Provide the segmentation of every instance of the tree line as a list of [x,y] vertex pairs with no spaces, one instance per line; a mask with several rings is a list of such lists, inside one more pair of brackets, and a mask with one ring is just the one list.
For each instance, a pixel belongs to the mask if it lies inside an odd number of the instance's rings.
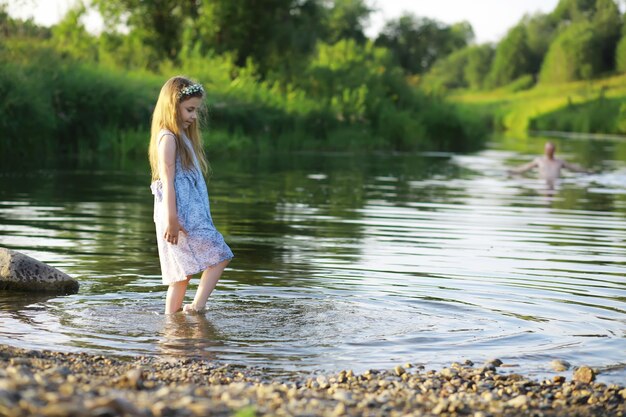
[[496,44],[468,45],[457,50],[436,62],[422,80],[432,88],[457,89],[492,89],[506,86],[514,90],[529,88],[536,84],[554,84],[580,80],[587,80],[615,73],[626,73],[626,22],[615,0],[560,0],[552,13],[538,13],[524,16],[519,23],[509,30],[502,40]]
[[[113,147],[142,150],[144,142],[140,134],[124,135],[132,125],[137,132],[146,128],[154,98],[164,78],[180,72],[192,76],[204,84],[209,97],[209,143],[233,151],[248,149],[323,149],[466,150],[480,146],[488,131],[487,122],[437,96],[420,91],[410,73],[423,74],[435,61],[472,41],[473,32],[469,24],[446,25],[430,19],[404,16],[388,22],[378,38],[368,39],[364,31],[372,9],[366,0],[199,0],[184,2],[173,0],[93,0],[79,3],[57,24],[47,29],[9,16],[5,7],[0,8],[0,59],[9,64],[0,69],[0,96],[12,98],[3,102],[0,126],[11,137],[2,146],[25,147],[27,142],[20,135],[22,111],[36,94],[39,98],[35,115],[41,119],[29,135],[32,142],[49,141],[49,149],[62,148],[72,152]],[[95,35],[85,28],[85,15],[96,10],[104,19],[103,31]]]

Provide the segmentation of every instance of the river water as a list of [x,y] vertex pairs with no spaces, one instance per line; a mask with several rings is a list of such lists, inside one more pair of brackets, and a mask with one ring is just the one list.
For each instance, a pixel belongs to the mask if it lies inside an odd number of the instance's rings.
[[[267,156],[231,156],[212,161],[213,173],[209,185],[214,221],[236,255],[210,300],[206,316],[162,315],[166,288],[161,285],[146,161],[121,164],[50,164],[28,169],[10,164],[0,167],[0,245],[29,254],[79,279],[80,293],[69,296],[39,296],[0,292],[0,343],[23,347],[111,354],[201,357],[224,363],[261,366],[269,373],[357,371],[411,362],[432,369],[469,359],[479,364],[496,356],[510,366],[504,371],[525,373],[540,378],[554,375],[549,362],[555,358],[599,368],[602,382],[626,382],[626,181],[625,142],[559,141],[558,154],[601,171],[592,175],[569,174],[552,190],[532,175],[510,178],[505,170],[528,160],[542,148],[543,140],[494,141],[483,151],[471,154],[361,155],[311,153]],[[194,279],[187,295],[192,298],[198,279]]]

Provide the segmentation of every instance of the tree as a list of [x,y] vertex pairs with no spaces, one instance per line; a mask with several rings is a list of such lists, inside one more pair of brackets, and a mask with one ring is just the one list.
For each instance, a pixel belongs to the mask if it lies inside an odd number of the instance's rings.
[[112,67],[119,67],[127,69],[155,69],[161,63],[157,52],[150,48],[145,47],[143,41],[145,38],[140,29],[133,29],[127,34],[122,34],[115,32],[104,32],[100,34],[98,41],[98,60],[100,64]]
[[468,54],[469,48],[458,50],[439,60],[435,63],[424,78],[423,83],[430,89],[438,90],[442,88],[447,89],[464,88],[469,86],[465,78],[464,71],[468,62]]
[[552,14],[566,21],[557,38],[552,42],[541,70],[541,82],[564,82],[583,79],[588,79],[616,68],[616,50],[620,37],[620,31],[622,20],[619,10],[614,0],[562,0]]
[[573,22],[588,19],[593,12],[595,6],[596,0],[560,0],[555,9],[552,13],[552,17],[557,21],[566,21]]
[[508,84],[523,75],[532,73],[532,56],[531,51],[528,45],[526,26],[519,24],[512,28],[497,46],[492,67],[488,76],[487,82],[490,87],[498,87]]
[[616,70],[621,73],[626,73],[626,23],[625,21],[622,31],[622,36],[616,48]]
[[601,49],[602,65],[602,71],[608,71],[615,68],[615,57],[616,47],[620,39],[620,31],[622,24],[622,20],[620,12],[617,6],[613,0],[596,0],[592,22],[594,33],[597,38],[597,42]]
[[549,48],[557,33],[558,24],[554,17],[550,14],[537,13],[533,15],[527,15],[521,20],[526,29],[527,39],[527,43],[530,54],[530,61],[529,66],[532,74],[538,74],[541,68],[542,62]]
[[467,57],[467,62],[464,68],[464,77],[469,88],[476,89],[480,89],[484,87],[486,78],[493,61],[494,55],[494,47],[490,44],[484,44],[482,45],[472,46],[468,48]]
[[166,59],[176,62],[182,49],[195,46],[183,44],[183,34],[187,33],[187,38],[198,44],[202,52],[212,50],[218,53],[234,52],[238,66],[245,66],[250,59],[257,63],[262,73],[278,66],[287,67],[302,60],[302,56],[311,52],[322,33],[322,21],[323,13],[321,0],[199,0],[182,2],[178,0],[93,0],[107,21],[124,24],[143,37],[144,44],[153,50],[160,60]]
[[590,22],[581,21],[572,24],[562,31],[551,45],[543,64],[540,75],[540,81],[544,83],[559,83],[591,78],[599,73],[602,68],[602,51],[595,34],[593,26]]
[[75,7],[69,10],[61,21],[52,28],[52,39],[58,49],[68,53],[74,57],[91,61],[95,61],[97,57],[97,44],[96,39],[92,35],[88,33],[82,21],[82,19],[88,9],[80,2]]
[[373,10],[368,6],[364,0],[333,0],[327,8],[326,17],[324,20],[324,41],[328,43],[333,44],[343,39],[352,39],[362,45],[367,39],[364,33],[364,28]]
[[481,89],[484,85],[485,78],[489,71],[493,57],[494,52],[493,47],[489,44],[469,46],[456,51],[436,62],[424,78],[423,83],[431,89],[437,90],[441,88],[448,89],[462,88]]
[[135,36],[140,36],[142,44],[151,49],[159,61],[165,59],[175,60],[181,48],[181,35],[184,25],[188,23],[188,18],[196,17],[198,13],[199,2],[181,2],[177,0],[92,0],[92,4],[96,5],[109,27],[114,28],[122,24],[135,32]]
[[406,13],[397,19],[388,21],[376,40],[376,45],[387,47],[393,52],[399,64],[407,73],[420,74],[427,72],[434,62],[455,50],[463,48],[473,39],[473,31],[470,24],[466,22],[450,26],[429,18],[420,18],[410,13]]
[[15,37],[30,38],[38,38],[45,39],[50,38],[51,32],[49,28],[37,25],[31,18],[26,20],[16,19],[12,18],[8,13],[7,6],[4,2],[0,2],[0,43],[3,38]]

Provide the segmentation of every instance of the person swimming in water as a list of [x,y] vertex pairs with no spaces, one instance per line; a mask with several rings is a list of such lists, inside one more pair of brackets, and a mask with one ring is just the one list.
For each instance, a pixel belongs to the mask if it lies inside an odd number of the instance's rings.
[[551,142],[547,142],[544,147],[544,155],[536,158],[532,161],[528,163],[507,171],[512,174],[520,174],[536,168],[538,169],[539,177],[544,180],[551,187],[553,187],[555,183],[560,177],[562,168],[575,172],[589,173],[591,172],[582,167],[572,163],[568,163],[562,159],[554,157],[556,146]]

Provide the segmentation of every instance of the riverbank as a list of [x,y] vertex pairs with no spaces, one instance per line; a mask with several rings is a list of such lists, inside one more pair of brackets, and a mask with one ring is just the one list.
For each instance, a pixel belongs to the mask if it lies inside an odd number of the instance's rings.
[[587,81],[580,81],[551,85],[539,84],[527,90],[511,90],[506,87],[489,91],[463,91],[453,92],[450,96],[451,101],[466,107],[491,120],[494,129],[522,138],[533,130],[574,132],[585,134],[589,133],[615,135],[626,135],[626,126],[622,122],[626,105],[626,74]]
[[555,376],[552,380],[536,381],[517,374],[502,374],[497,371],[502,362],[495,360],[480,366],[467,362],[436,371],[408,364],[389,370],[371,370],[358,375],[346,370],[334,375],[316,376],[297,374],[290,376],[266,378],[262,369],[227,365],[221,366],[202,360],[148,357],[122,358],[75,353],[27,350],[0,345],[0,415],[9,416],[154,416],[291,415],[334,416],[349,415],[384,416],[432,415],[445,416],[467,415],[476,417],[499,416],[624,416],[626,389],[622,386],[592,382],[592,373],[585,370],[569,382],[564,376]]

